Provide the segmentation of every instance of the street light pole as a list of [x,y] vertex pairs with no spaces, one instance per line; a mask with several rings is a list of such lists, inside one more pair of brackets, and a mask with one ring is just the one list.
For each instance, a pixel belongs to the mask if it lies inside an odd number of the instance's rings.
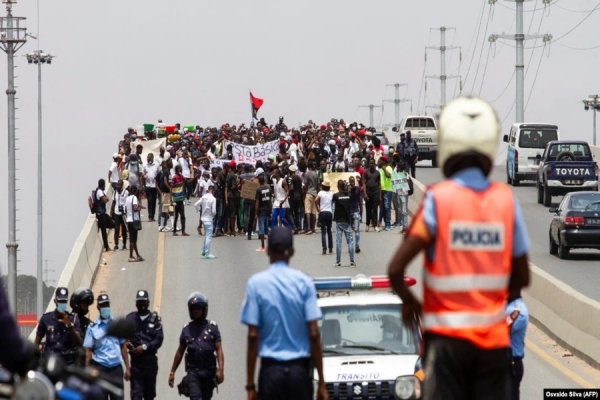
[[581,100],[584,104],[584,108],[587,112],[591,107],[593,115],[593,146],[596,146],[596,115],[597,111],[600,111],[600,95],[590,95],[587,99]]
[[[44,314],[43,294],[43,286],[44,282],[43,267],[43,205],[42,164],[43,156],[42,123],[42,64],[51,64],[54,55],[45,53],[41,50],[37,50],[26,55],[29,64],[37,64],[38,70],[38,162],[37,215],[38,219],[37,234],[37,311],[38,320]],[[37,38],[32,35],[31,37]]]
[[15,106],[15,98],[16,92],[14,84],[14,54],[27,42],[25,22],[26,18],[22,17],[13,17],[12,12],[12,7],[18,0],[1,0],[6,6],[7,15],[0,18],[0,45],[7,55],[8,73],[8,87],[6,91],[7,96],[8,122],[8,228],[8,241],[6,245],[8,252],[8,294],[11,312],[16,313],[17,299],[17,252],[18,244],[16,238],[16,145]]

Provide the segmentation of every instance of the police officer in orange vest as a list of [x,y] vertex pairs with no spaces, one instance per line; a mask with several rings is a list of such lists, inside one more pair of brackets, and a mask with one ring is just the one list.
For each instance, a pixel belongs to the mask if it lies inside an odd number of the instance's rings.
[[[528,250],[529,242],[520,207],[510,187],[504,184],[490,181],[487,177],[492,169],[502,128],[495,111],[490,104],[478,98],[460,97],[447,104],[442,111],[439,120],[439,146],[438,161],[447,179],[428,188],[404,240],[391,261],[388,271],[393,287],[403,301],[402,317],[405,323],[414,324],[421,323],[424,333],[424,366],[423,399],[465,400],[469,399],[505,400],[510,398],[509,330],[504,315],[508,290],[517,290],[529,284]],[[408,263],[424,249],[423,305],[416,299],[405,284],[403,277]]]

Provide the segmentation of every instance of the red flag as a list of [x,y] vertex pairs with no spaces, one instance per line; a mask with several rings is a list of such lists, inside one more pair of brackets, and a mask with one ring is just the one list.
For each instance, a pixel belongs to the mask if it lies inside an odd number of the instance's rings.
[[260,98],[254,97],[252,93],[250,91],[250,98],[252,107],[253,115],[254,118],[257,119],[257,115],[258,111],[263,104],[264,100]]

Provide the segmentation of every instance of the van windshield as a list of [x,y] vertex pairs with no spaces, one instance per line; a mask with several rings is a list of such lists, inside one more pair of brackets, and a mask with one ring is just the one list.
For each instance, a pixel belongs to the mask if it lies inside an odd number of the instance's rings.
[[519,142],[519,147],[524,148],[528,148],[545,149],[547,143],[554,140],[558,140],[557,130],[553,129],[526,129],[521,131]]

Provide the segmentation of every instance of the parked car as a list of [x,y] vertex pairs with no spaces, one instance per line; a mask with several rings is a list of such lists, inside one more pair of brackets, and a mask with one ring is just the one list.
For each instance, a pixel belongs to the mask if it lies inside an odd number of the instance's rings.
[[577,191],[598,190],[598,167],[587,142],[581,141],[549,141],[543,154],[537,156],[538,169],[536,182],[538,203],[550,207],[552,196],[558,196]]
[[600,193],[592,191],[584,191],[578,192],[568,193],[561,202],[558,207],[552,207],[548,210],[555,214],[550,224],[549,233],[549,250],[550,254],[557,254],[562,259],[566,259],[569,255],[570,249],[585,248],[600,249]]

